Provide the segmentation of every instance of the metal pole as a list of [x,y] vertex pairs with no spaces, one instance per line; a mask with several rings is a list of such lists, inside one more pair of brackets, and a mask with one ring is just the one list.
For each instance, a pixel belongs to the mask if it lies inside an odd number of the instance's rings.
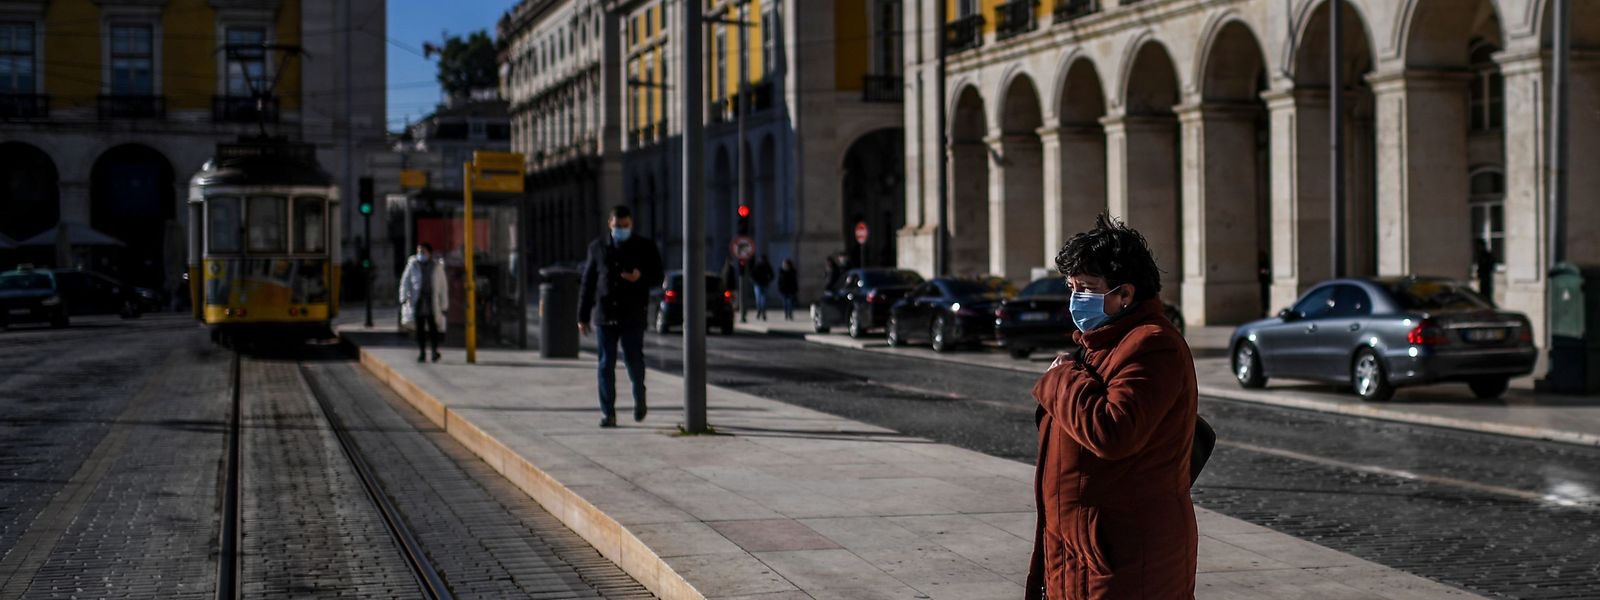
[[685,307],[683,338],[685,432],[695,434],[706,433],[706,307],[704,279],[705,275],[705,211],[703,157],[703,130],[702,47],[702,3],[697,0],[678,3],[683,12],[681,53],[683,80],[681,140],[682,147],[683,259]]
[[1551,73],[1551,113],[1549,124],[1548,219],[1549,217],[1548,240],[1549,267],[1553,268],[1566,259],[1566,230],[1565,215],[1567,196],[1568,135],[1567,126],[1569,107],[1568,79],[1570,64],[1570,4],[1568,0],[1555,0],[1553,7],[1553,32],[1554,58]]
[[1329,64],[1330,186],[1329,208],[1330,228],[1330,277],[1345,277],[1346,232],[1345,213],[1344,120],[1344,98],[1341,66],[1342,60],[1342,0],[1328,0],[1329,20],[1329,44],[1330,60]]
[[934,258],[934,276],[948,276],[948,208],[949,202],[948,177],[949,143],[947,128],[946,83],[946,58],[945,54],[947,7],[945,2],[936,2],[938,15],[935,31],[935,46],[936,60],[935,89],[936,103],[935,128],[937,132],[937,199],[935,235],[933,240]]
[[365,254],[367,264],[363,266],[365,286],[365,318],[364,325],[367,329],[373,327],[373,290],[375,263],[371,253],[371,214],[366,212],[363,216],[364,224],[364,238]]
[[466,324],[465,329],[466,359],[469,364],[475,363],[476,353],[476,313],[475,309],[476,293],[474,259],[474,234],[473,188],[475,180],[471,161],[463,163],[463,168],[465,224],[464,241],[465,267],[465,305]]
[[[738,204],[742,206],[748,203],[747,158],[745,132],[749,90],[748,71],[748,25],[746,18],[747,0],[741,0],[738,13],[739,47],[739,88],[737,102],[735,108],[737,112],[737,184]],[[747,322],[748,315],[745,294],[748,289],[748,267],[742,258],[739,262],[739,276],[738,305],[741,322]],[[725,47],[718,50],[726,52]]]

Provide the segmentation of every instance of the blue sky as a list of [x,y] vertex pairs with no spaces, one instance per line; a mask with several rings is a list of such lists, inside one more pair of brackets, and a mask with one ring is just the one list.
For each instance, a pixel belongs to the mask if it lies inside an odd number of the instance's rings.
[[421,57],[423,41],[442,41],[444,33],[459,35],[486,28],[492,37],[496,22],[505,11],[516,4],[516,0],[387,0],[389,44],[387,48],[388,124],[391,131],[400,128],[408,117],[413,121],[431,112],[441,95],[436,80],[436,64]]

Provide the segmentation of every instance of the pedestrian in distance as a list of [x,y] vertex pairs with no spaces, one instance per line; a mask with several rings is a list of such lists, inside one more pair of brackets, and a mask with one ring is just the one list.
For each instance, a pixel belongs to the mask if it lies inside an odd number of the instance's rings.
[[586,337],[592,330],[597,334],[599,399],[602,415],[601,428],[615,427],[615,369],[619,344],[632,387],[635,422],[643,421],[647,412],[643,342],[651,290],[661,284],[664,277],[661,256],[653,241],[633,234],[633,220],[630,208],[619,205],[612,208],[608,222],[610,231],[590,242],[580,281],[579,332]]
[[417,246],[416,253],[408,260],[401,277],[399,293],[402,325],[411,325],[415,329],[419,351],[418,362],[425,362],[427,355],[427,345],[431,342],[433,362],[437,362],[442,358],[437,346],[446,328],[445,313],[449,305],[448,283],[443,260],[434,255],[432,245],[424,241]]
[[785,258],[778,272],[778,288],[783,301],[785,317],[786,321],[792,321],[795,302],[798,292],[798,275],[793,260]]
[[766,288],[772,281],[774,277],[774,272],[767,255],[761,255],[751,271],[751,279],[753,283],[753,289],[755,296],[758,320],[766,321]]
[[720,274],[722,286],[725,291],[733,292],[735,299],[739,298],[739,269],[734,258],[730,257],[726,259]]
[[1072,355],[1060,355],[1033,388],[1040,444],[1035,477],[1037,514],[1034,551],[1027,582],[1027,599],[1194,598],[1198,531],[1190,497],[1192,449],[1196,439],[1197,389],[1192,357],[1185,340],[1163,315],[1160,272],[1142,234],[1101,214],[1093,230],[1073,236],[1056,256],[1056,267],[1073,292],[1069,308],[1078,330],[1073,336],[1081,350]]
[[1473,261],[1478,282],[1478,291],[1492,306],[1494,303],[1494,276],[1497,265],[1496,259],[1485,240],[1480,238],[1475,241],[1474,257]]
[[836,254],[827,256],[825,266],[825,290],[831,290],[836,288],[844,271],[844,262],[842,254]]

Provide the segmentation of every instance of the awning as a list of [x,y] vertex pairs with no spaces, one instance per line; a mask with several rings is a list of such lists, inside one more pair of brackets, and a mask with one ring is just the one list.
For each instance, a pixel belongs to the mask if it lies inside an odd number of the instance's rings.
[[74,222],[63,222],[17,244],[19,246],[55,246],[58,242],[58,234],[65,233],[66,243],[71,246],[126,246],[125,243],[107,234],[97,231],[86,224]]

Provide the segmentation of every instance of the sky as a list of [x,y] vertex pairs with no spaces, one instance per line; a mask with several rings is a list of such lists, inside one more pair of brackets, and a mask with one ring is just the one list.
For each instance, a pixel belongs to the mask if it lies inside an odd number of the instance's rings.
[[413,122],[432,111],[442,96],[436,78],[436,63],[422,57],[422,46],[425,41],[440,42],[446,32],[453,35],[463,35],[485,28],[493,37],[495,24],[503,13],[516,4],[516,0],[388,0],[387,97],[387,117],[389,130],[399,130],[409,117]]

